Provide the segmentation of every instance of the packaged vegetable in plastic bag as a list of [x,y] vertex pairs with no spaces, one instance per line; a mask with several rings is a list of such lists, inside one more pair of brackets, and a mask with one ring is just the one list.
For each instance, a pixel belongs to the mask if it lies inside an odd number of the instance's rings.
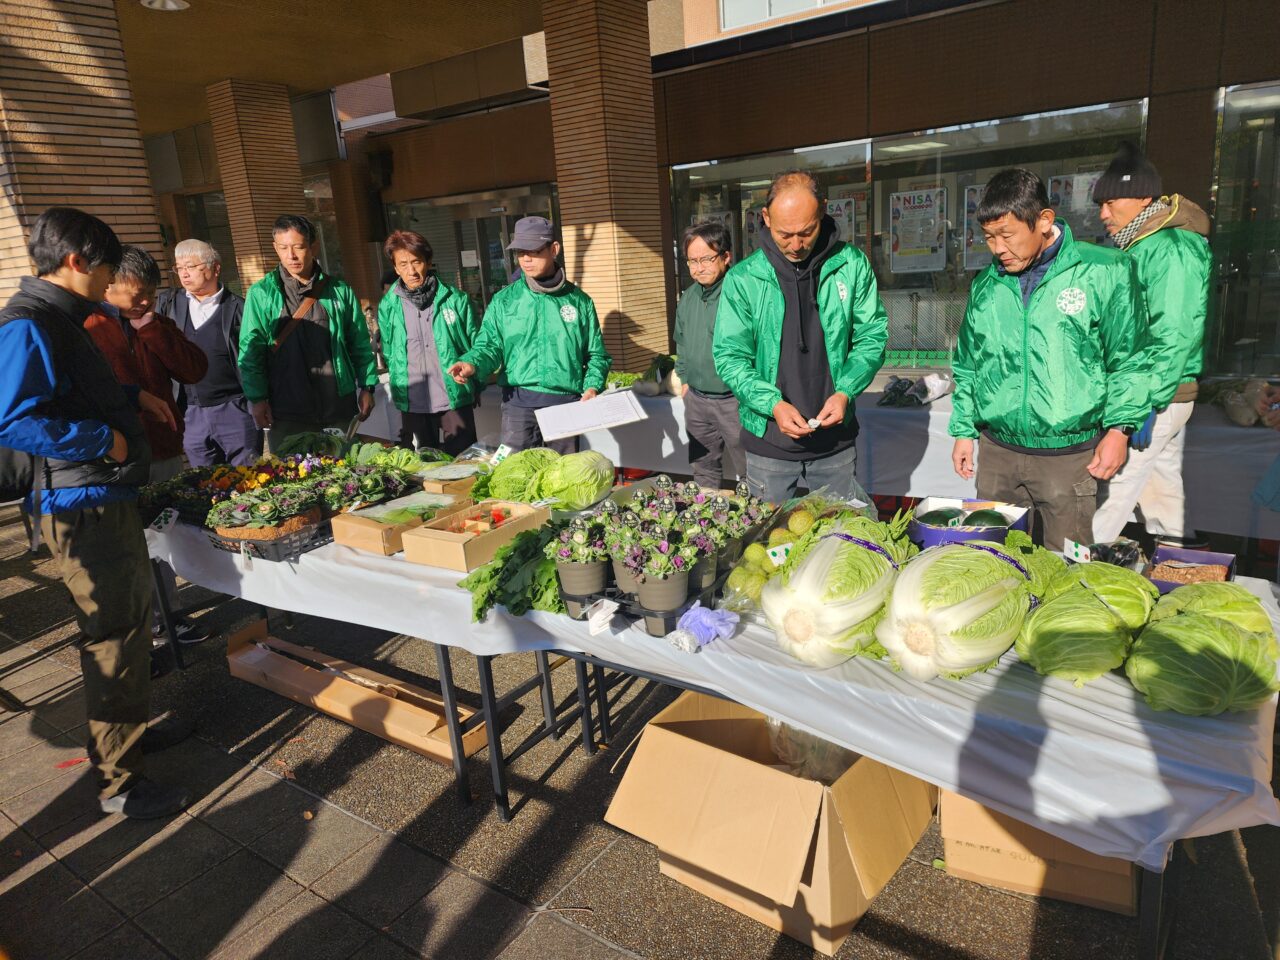
[[839,745],[769,716],[766,720],[771,746],[775,754],[792,775],[830,785],[840,778],[859,758],[858,754]]

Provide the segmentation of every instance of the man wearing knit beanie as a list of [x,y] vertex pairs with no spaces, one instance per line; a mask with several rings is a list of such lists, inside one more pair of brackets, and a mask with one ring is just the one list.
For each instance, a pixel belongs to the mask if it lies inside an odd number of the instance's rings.
[[1210,223],[1205,211],[1179,194],[1164,195],[1159,173],[1134,145],[1125,142],[1093,189],[1093,200],[1100,205],[1100,217],[1117,246],[1134,256],[1149,318],[1152,417],[1132,439],[1133,449],[1124,467],[1108,484],[1094,518],[1095,542],[1115,541],[1136,509],[1150,534],[1180,545],[1192,531],[1186,531],[1182,464],[1186,425],[1192,413],[1202,361],[1211,258],[1207,239]]

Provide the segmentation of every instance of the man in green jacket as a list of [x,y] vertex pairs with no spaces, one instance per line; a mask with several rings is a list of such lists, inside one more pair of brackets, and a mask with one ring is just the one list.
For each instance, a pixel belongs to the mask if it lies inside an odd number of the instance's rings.
[[611,363],[591,298],[566,279],[564,268],[558,262],[561,246],[554,238],[554,225],[543,217],[525,217],[517,222],[508,249],[518,252],[522,277],[496,294],[486,311],[476,343],[447,371],[460,386],[477,377],[481,382],[500,368],[503,395],[501,442],[514,451],[542,445],[564,454],[578,450],[578,436],[544,441],[536,417],[536,410],[580,399],[590,400],[603,390]]
[[730,269],[723,283],[713,343],[714,366],[738,399],[742,443],[746,452],[747,482],[755,495],[776,503],[793,496],[801,484],[811,491],[824,487],[837,495],[848,495],[854,490],[857,424],[853,404],[883,364],[887,339],[887,319],[868,260],[860,250],[839,240],[835,221],[826,214],[817,180],[804,171],[788,171],[775,178],[765,199],[760,249]]
[[981,436],[981,454],[977,461],[978,498],[1008,502],[1033,509],[1033,536],[1047,547],[1061,551],[1065,540],[1090,543],[1099,481],[1108,480],[1124,465],[1129,438],[1150,412],[1146,358],[1146,321],[1132,258],[1119,251],[1074,241],[1066,222],[1056,222],[1044,183],[1028,169],[1005,169],[989,180],[976,216],[995,261],[974,278],[953,361],[955,388],[949,431],[954,438],[953,465],[963,479],[974,477],[976,439]]
[[682,245],[690,274],[695,281],[681,295],[675,314],[676,373],[682,382],[686,432],[689,440],[689,457],[694,479],[700,486],[719,490],[724,484],[723,458],[727,457],[730,483],[746,476],[745,456],[739,438],[739,404],[728,386],[716,371],[712,354],[713,338],[723,279],[732,261],[731,237],[727,228],[720,221],[703,221],[684,230]]
[[354,415],[366,420],[374,407],[373,389],[378,380],[368,329],[355,294],[345,283],[324,273],[316,260],[317,235],[313,224],[304,216],[282,214],[273,224],[273,244],[281,265],[249,289],[243,312],[238,359],[245,394],[257,425],[265,431],[272,451],[289,435],[337,427],[345,432]]
[[437,447],[454,457],[476,441],[474,413],[475,385],[471,382],[460,384],[444,373],[471,347],[480,328],[468,295],[441,280],[432,268],[433,250],[424,236],[412,231],[396,230],[384,241],[384,256],[392,263],[397,277],[380,302],[377,319],[383,353],[387,364],[392,400],[401,413],[400,445],[416,449],[421,446]]
[[1108,483],[1094,520],[1094,540],[1107,543],[1117,538],[1137,507],[1149,533],[1180,544],[1186,536],[1182,465],[1186,426],[1193,411],[1202,359],[1212,257],[1206,238],[1211,224],[1206,212],[1180,195],[1163,196],[1159,171],[1131,144],[1125,143],[1093,189],[1093,198],[1100,206],[1100,217],[1117,246],[1134,257],[1148,317],[1151,406],[1154,415],[1146,428],[1134,437],[1127,463]]

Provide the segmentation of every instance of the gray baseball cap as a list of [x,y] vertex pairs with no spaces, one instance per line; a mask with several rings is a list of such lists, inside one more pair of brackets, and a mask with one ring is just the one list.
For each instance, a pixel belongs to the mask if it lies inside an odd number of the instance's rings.
[[511,241],[505,249],[513,251],[538,251],[555,240],[554,224],[548,219],[538,216],[528,216],[516,221]]

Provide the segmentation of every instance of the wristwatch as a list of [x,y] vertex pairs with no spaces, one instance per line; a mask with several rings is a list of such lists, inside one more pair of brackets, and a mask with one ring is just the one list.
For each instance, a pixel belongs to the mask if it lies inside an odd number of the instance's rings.
[[1136,431],[1135,427],[1128,425],[1124,425],[1120,426],[1115,426],[1107,428],[1109,430],[1119,430],[1127,437],[1132,437]]

